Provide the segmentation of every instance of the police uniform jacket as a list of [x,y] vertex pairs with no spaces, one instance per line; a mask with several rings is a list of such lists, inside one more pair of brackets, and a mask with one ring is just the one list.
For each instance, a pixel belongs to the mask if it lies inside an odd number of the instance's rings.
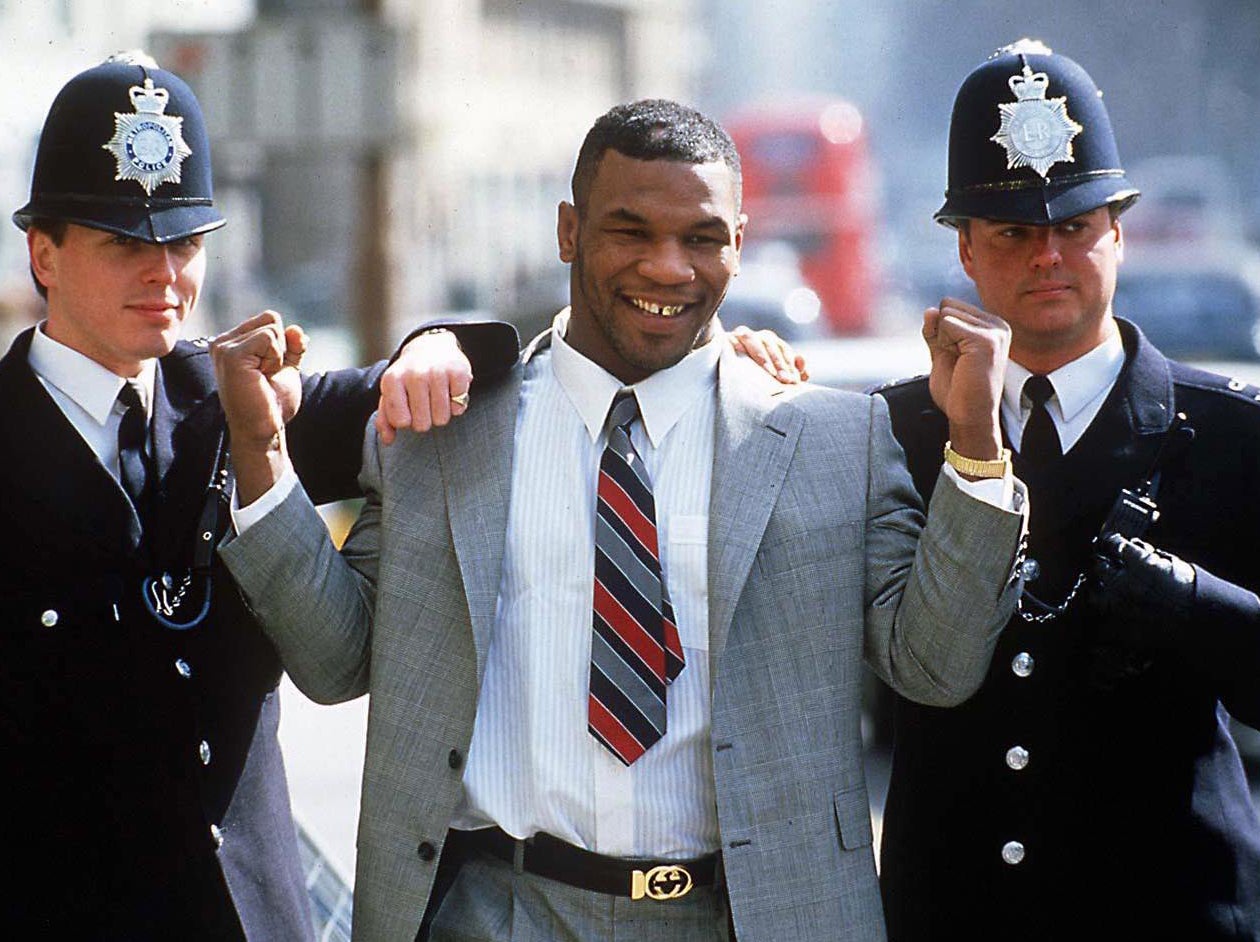
[[[1171,448],[1157,489],[1160,516],[1146,539],[1197,565],[1196,618],[1173,652],[1148,658],[1099,646],[1097,619],[1078,598],[1063,617],[1043,623],[1010,620],[981,690],[960,707],[946,710],[897,701],[895,750],[882,844],[882,883],[892,940],[975,938],[1260,940],[1260,826],[1227,724],[1227,711],[1253,727],[1260,722],[1260,640],[1254,591],[1260,583],[1260,501],[1260,390],[1165,359],[1131,323],[1119,322],[1127,358],[1116,384],[1084,435],[1054,467],[1029,467],[1016,455],[1014,468],[1031,493],[1027,591],[1048,602],[1061,603],[1089,562],[1090,545],[1121,488],[1134,486],[1146,476],[1175,412],[1184,412],[1196,435],[1187,448]],[[881,389],[920,493],[929,500],[948,424],[931,402],[926,378]]]
[[[160,626],[141,603],[141,577],[169,570],[178,579],[191,558],[224,424],[207,347],[183,342],[157,364],[151,439],[159,485],[140,545],[135,544],[129,499],[41,385],[28,363],[29,330],[0,362],[0,490],[0,531],[5,539],[0,576],[0,758],[9,799],[0,818],[0,850],[7,874],[0,888],[0,932],[9,938],[299,940],[313,935],[277,738],[279,659],[249,615],[232,581],[215,558],[210,613],[199,626],[182,632]],[[355,496],[364,425],[376,403],[379,366],[305,377],[301,410],[289,427],[290,450],[299,476],[318,502]],[[506,364],[515,357],[515,334],[506,324],[501,326]],[[216,545],[229,523],[225,511],[212,527]],[[488,363],[474,355],[474,368],[490,374]]]

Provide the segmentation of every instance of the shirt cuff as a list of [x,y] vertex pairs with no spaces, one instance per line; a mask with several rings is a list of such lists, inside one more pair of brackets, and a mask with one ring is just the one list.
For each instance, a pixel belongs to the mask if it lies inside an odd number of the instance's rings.
[[283,502],[298,483],[297,475],[291,465],[287,464],[280,478],[261,496],[245,507],[239,507],[237,493],[233,493],[231,512],[232,521],[237,535],[243,533]]
[[943,463],[943,470],[965,494],[999,509],[1015,512],[1019,509],[1015,505],[1014,478],[1009,470],[1000,478],[989,478],[972,481],[965,479],[949,463]]

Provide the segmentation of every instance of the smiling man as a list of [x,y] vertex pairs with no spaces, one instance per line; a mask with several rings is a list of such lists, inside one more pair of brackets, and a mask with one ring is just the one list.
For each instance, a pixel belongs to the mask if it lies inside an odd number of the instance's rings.
[[738,267],[744,230],[738,157],[727,133],[704,115],[669,101],[644,101],[611,109],[588,133],[558,219],[559,256],[571,265],[571,305],[523,356],[509,382],[476,399],[458,426],[364,451],[368,502],[339,556],[284,462],[285,440],[273,419],[276,388],[291,385],[278,332],[215,350],[241,484],[240,535],[220,551],[277,644],[293,679],[314,699],[337,701],[371,693],[354,915],[357,940],[541,940],[883,939],[859,731],[862,657],[907,696],[943,706],[966,697],[983,674],[998,630],[1014,605],[1013,569],[1022,523],[995,421],[1007,336],[999,321],[965,314],[935,321],[934,360],[960,461],[974,482],[947,467],[926,526],[880,399],[778,383],[730,349],[714,316]]
[[[1260,724],[1260,560],[1255,535],[1260,528],[1260,389],[1164,359],[1133,324],[1113,316],[1112,301],[1124,247],[1120,217],[1139,195],[1123,171],[1102,94],[1078,63],[1026,40],[1000,51],[970,73],[957,94],[951,123],[948,192],[936,219],[957,229],[958,254],[984,308],[1009,323],[1012,341],[1001,404],[1002,429],[1031,495],[1029,545],[1020,610],[1003,633],[985,684],[966,703],[948,712],[900,698],[895,719],[895,754],[885,814],[881,872],[890,936],[895,942],[1016,937],[1025,940],[1161,939],[1236,940],[1260,938],[1260,828],[1225,713]],[[923,377],[882,390],[920,493],[931,501],[948,419],[932,404],[931,381]],[[976,310],[947,298],[940,309]]]

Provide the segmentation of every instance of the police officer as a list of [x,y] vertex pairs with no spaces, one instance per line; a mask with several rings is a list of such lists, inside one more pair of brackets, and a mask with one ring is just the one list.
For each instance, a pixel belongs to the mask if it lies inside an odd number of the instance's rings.
[[[1031,508],[1022,607],[1005,629],[981,692],[953,711],[897,702],[895,751],[883,833],[882,880],[890,937],[898,942],[937,939],[1260,939],[1260,828],[1225,713],[1260,724],[1260,634],[1254,590],[1260,582],[1260,503],[1253,498],[1260,468],[1260,390],[1165,359],[1132,323],[1113,316],[1112,299],[1123,246],[1120,216],[1139,196],[1122,169],[1101,93],[1079,64],[1036,43],[1021,40],[971,71],[958,92],[951,121],[948,192],[936,220],[957,229],[959,256],[984,308],[1006,319],[1013,333],[1000,417],[1018,476],[1029,486]],[[882,389],[918,487],[929,500],[947,433],[924,378]],[[947,298],[925,318],[926,325],[971,306]]]
[[[32,273],[48,304],[46,321],[20,335],[0,364],[0,531],[5,541],[0,572],[0,751],[8,800],[0,819],[4,882],[0,890],[0,930],[7,938],[292,940],[312,937],[277,735],[280,664],[213,555],[225,530],[233,479],[206,345],[177,342],[180,325],[196,304],[206,267],[205,234],[225,224],[212,202],[210,149],[199,105],[184,82],[147,59],[125,55],[79,74],[62,89],[48,115],[39,144],[30,199],[13,217],[27,235]],[[353,496],[364,424],[378,400],[381,365],[305,378],[302,410],[291,426],[297,472],[318,501]],[[450,400],[466,400],[468,370],[443,334],[418,340],[389,371],[397,398],[388,410],[419,426],[449,418]],[[476,325],[463,334],[483,379],[515,360],[516,337],[507,325]],[[290,356],[299,355],[304,339],[292,327],[286,334]],[[279,323],[273,313],[246,322],[252,330]]]

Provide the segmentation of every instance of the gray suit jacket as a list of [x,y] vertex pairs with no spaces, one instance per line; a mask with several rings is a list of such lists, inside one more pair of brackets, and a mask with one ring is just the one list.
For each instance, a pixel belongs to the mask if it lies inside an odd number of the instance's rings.
[[[809,387],[783,388],[728,350],[720,360],[709,538],[710,651],[713,683],[712,745],[722,846],[736,932],[742,940],[876,940],[884,937],[859,732],[862,661],[911,699],[944,706],[965,700],[983,679],[998,633],[1012,610],[1018,589],[1012,578],[1023,518],[975,501],[942,479],[926,524],[882,399]],[[511,380],[480,393],[462,419],[427,436],[404,435],[384,449],[369,430],[362,480],[368,501],[340,556],[301,490],[221,551],[298,685],[313,699],[332,703],[371,692],[356,876],[355,938],[367,942],[413,939],[431,887],[437,859],[461,790],[460,758],[469,750],[480,680],[492,634],[508,516],[514,432],[522,370],[519,364]]]

